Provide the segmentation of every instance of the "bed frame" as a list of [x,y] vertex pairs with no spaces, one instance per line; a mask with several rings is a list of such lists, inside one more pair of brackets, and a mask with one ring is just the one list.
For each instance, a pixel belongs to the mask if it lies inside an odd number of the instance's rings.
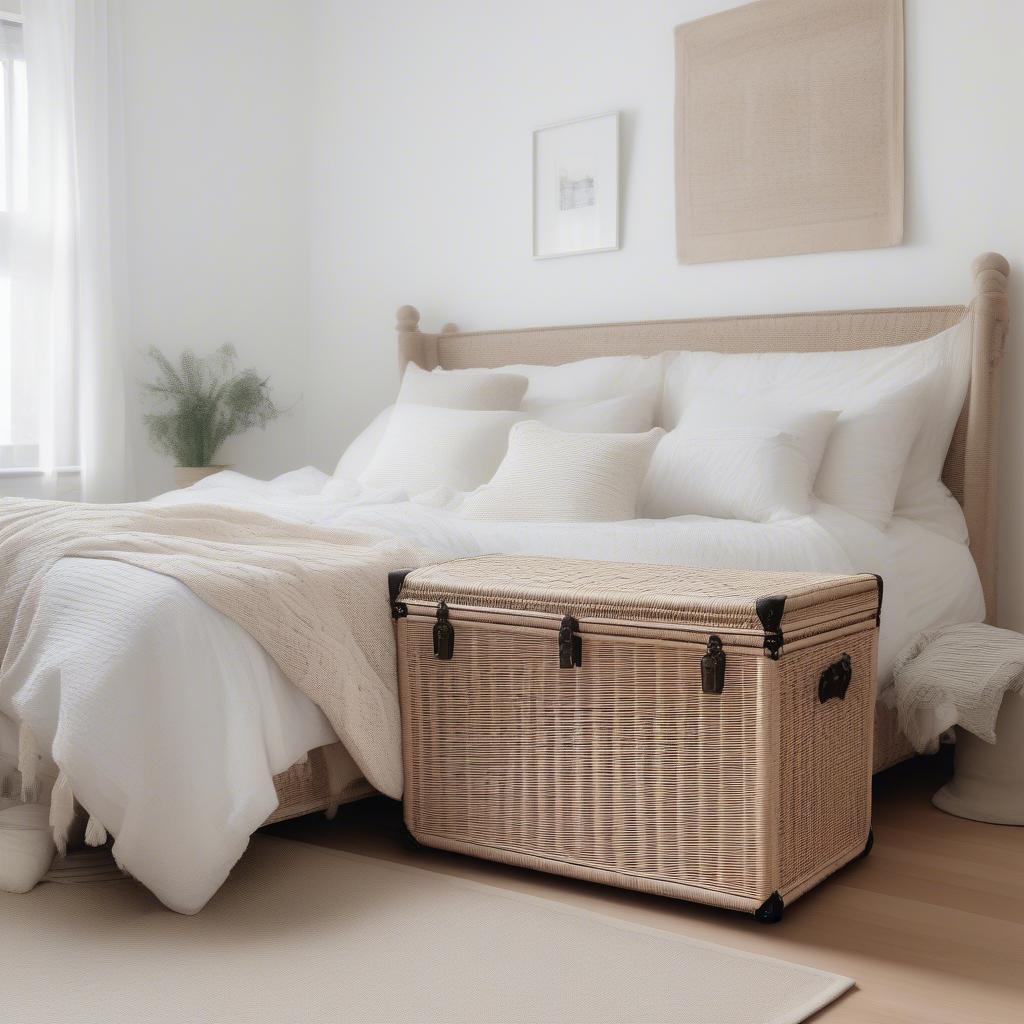
[[[736,352],[785,351],[829,351],[893,346],[928,338],[972,316],[973,356],[970,388],[946,458],[942,479],[963,507],[970,538],[970,547],[981,579],[989,622],[994,620],[996,607],[995,500],[998,416],[998,368],[1006,337],[1008,261],[1000,254],[988,252],[973,261],[974,294],[968,305],[933,306],[547,327],[510,330],[462,332],[449,323],[436,334],[420,331],[418,310],[411,306],[400,307],[397,316],[400,372],[411,361],[425,369],[490,368],[514,363],[559,364],[592,356],[650,354],[676,350]],[[328,806],[325,794],[310,789],[315,781],[316,750],[307,765],[296,766],[275,779],[283,799],[273,821]],[[880,710],[876,725],[876,772],[906,758],[912,751],[896,727],[894,714]]]

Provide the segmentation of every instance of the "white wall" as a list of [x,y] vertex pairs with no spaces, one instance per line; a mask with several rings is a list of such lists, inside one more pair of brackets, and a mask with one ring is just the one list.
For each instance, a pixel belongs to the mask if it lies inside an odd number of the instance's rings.
[[[309,164],[310,6],[305,0],[129,0],[121,4],[125,55],[127,210],[131,342],[141,353],[153,343],[172,355],[187,346],[203,352],[232,341],[243,364],[270,376],[275,398],[287,406],[299,400],[305,382],[310,313],[307,185]],[[305,458],[305,404],[301,401],[284,419],[226,444],[220,458],[243,471],[265,477],[301,464]],[[170,459],[149,449],[137,404],[129,409],[138,496],[146,497],[173,486]],[[152,373],[140,356],[134,369],[138,380]]]
[[[347,440],[391,397],[395,384],[394,310],[404,302],[419,306],[427,330],[451,319],[464,328],[962,301],[970,296],[969,262],[981,250],[1001,250],[1019,273],[1024,235],[1024,146],[1018,129],[1024,85],[1024,4],[1017,0],[906,0],[907,156],[905,244],[891,249],[691,266],[676,263],[673,220],[673,25],[736,5],[735,0],[523,0],[502,4],[465,0],[355,0],[347,3],[315,0],[313,27],[315,54],[312,207],[312,335],[307,409],[310,459],[329,469]],[[536,125],[615,108],[624,118],[623,250],[535,263],[531,258],[530,131]],[[1017,527],[1024,517],[1024,419],[1015,400],[1024,387],[1023,331],[1012,336],[1006,364],[1002,499],[1001,619],[1024,628],[1024,545]]]
[[[682,267],[675,261],[672,170],[673,25],[735,5],[735,0],[518,0],[513,4],[457,0],[127,0],[124,9],[131,335],[140,352],[153,342],[170,353],[234,341],[244,362],[269,375],[281,402],[296,405],[286,419],[227,444],[223,459],[259,477],[312,461],[329,470],[344,445],[394,392],[394,308],[408,301],[420,307],[427,328],[452,319],[465,328],[955,301],[969,296],[968,262],[979,251],[996,248],[1018,263],[1024,238],[1024,146],[1017,131],[1024,80],[1024,4],[1016,0],[907,0],[907,205],[905,242],[893,249]],[[620,252],[537,262],[530,258],[530,129],[539,124],[611,108],[623,112],[623,248]],[[1001,619],[1024,628],[1024,542],[1015,526],[1024,519],[1024,417],[1014,399],[1024,385],[1024,331],[1012,335],[1006,360],[1002,470]],[[149,451],[136,406],[129,411],[139,496],[171,486],[170,460]],[[1015,282],[1012,315],[1022,316]]]

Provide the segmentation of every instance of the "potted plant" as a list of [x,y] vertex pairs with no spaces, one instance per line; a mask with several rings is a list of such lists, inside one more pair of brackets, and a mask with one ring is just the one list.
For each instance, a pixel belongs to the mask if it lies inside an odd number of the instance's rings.
[[190,350],[184,350],[176,366],[154,346],[148,353],[158,368],[157,379],[144,385],[149,396],[167,408],[146,415],[145,420],[153,447],[172,456],[176,461],[175,476],[178,487],[186,487],[205,477],[229,467],[213,463],[217,452],[227,437],[245,432],[255,426],[264,427],[280,413],[270,396],[268,381],[253,370],[236,371],[236,349],[227,343],[207,357],[200,357]]

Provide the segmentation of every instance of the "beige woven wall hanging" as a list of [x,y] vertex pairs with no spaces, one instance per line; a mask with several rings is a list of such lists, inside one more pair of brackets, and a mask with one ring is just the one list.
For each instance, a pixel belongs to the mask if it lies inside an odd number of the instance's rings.
[[903,144],[904,57],[902,0],[764,0],[679,26],[676,30],[676,207],[678,260],[691,263],[896,245],[902,240],[904,159]]

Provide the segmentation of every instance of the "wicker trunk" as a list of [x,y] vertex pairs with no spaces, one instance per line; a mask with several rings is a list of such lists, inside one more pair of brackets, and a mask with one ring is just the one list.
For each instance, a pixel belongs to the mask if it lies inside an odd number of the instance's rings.
[[542,558],[487,556],[437,564],[392,578],[402,705],[406,823],[415,840],[427,845],[577,877],[750,912],[764,920],[779,920],[783,907],[870,847],[872,732],[881,580],[876,576],[722,571]]

